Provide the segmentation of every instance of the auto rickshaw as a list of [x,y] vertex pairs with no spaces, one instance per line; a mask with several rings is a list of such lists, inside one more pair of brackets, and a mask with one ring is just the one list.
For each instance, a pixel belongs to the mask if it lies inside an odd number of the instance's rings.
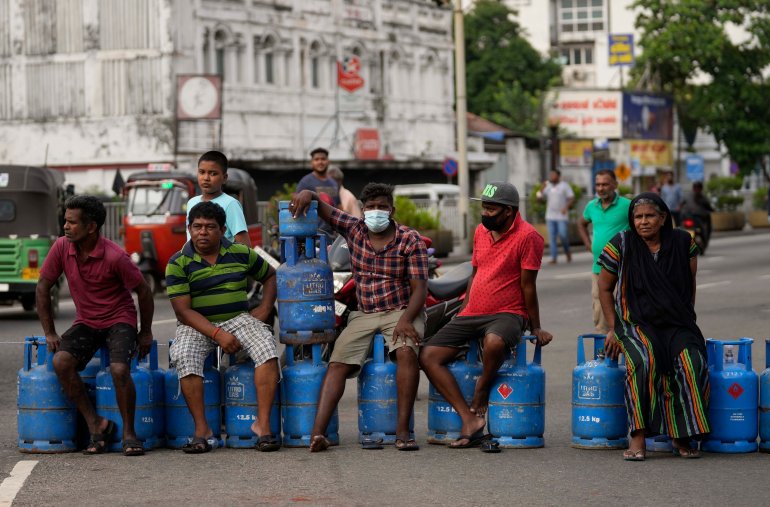
[[[50,169],[38,167],[2,165],[0,169],[0,304],[10,305],[19,301],[27,312],[35,309],[35,294],[41,266],[55,240],[62,235],[63,212],[65,199],[64,178],[60,172]],[[51,289],[52,314],[58,317],[60,284],[58,280]]]
[[[186,216],[188,200],[199,192],[196,174],[179,171],[151,171],[132,174],[128,179],[124,191],[126,198],[126,213],[123,220],[124,247],[140,270],[153,291],[159,290],[165,277],[166,265],[173,254],[179,251],[186,241]],[[262,227],[257,218],[257,188],[252,177],[243,170],[230,168],[223,191],[239,200],[243,208],[252,245],[262,245]]]

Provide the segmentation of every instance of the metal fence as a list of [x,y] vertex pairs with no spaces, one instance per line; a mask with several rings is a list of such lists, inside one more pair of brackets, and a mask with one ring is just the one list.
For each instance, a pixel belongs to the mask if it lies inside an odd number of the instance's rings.
[[122,225],[123,217],[125,213],[125,202],[110,202],[104,203],[107,213],[105,223],[102,229],[102,236],[122,245],[123,241],[122,235],[120,234]]
[[[106,220],[101,232],[104,237],[122,245],[123,243],[123,238],[120,234],[126,207],[124,202],[110,202],[104,203],[107,213]],[[263,246],[268,244],[270,240],[268,232],[268,226],[270,222],[268,215],[268,210],[269,202],[265,201],[258,201],[258,220],[263,226]]]
[[428,210],[434,213],[438,213],[440,223],[442,228],[452,231],[453,235],[453,246],[459,245],[463,235],[462,226],[462,219],[459,214],[457,199],[444,198],[436,205],[432,204],[432,199],[414,199],[413,197],[412,201],[418,209],[424,210]]

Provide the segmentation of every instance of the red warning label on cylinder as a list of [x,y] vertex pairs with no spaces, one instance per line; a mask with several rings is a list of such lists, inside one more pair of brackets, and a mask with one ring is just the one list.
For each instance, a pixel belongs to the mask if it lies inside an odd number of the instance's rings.
[[735,399],[739,398],[744,391],[744,390],[737,382],[733,384],[727,389],[727,390],[730,395]]
[[497,389],[498,393],[502,396],[503,399],[507,400],[507,399],[512,392],[513,391],[511,387],[506,383],[502,383]]

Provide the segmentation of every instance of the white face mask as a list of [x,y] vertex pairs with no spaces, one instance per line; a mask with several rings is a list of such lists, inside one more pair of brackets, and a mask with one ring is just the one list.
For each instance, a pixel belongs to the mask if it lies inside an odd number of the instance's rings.
[[382,210],[368,210],[364,212],[364,220],[366,225],[371,232],[378,233],[384,231],[388,226],[390,221],[389,212]]

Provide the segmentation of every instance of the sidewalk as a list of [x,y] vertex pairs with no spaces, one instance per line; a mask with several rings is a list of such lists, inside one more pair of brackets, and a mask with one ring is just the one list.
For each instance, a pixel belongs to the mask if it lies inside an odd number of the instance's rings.
[[[764,235],[770,236],[770,227],[760,228],[752,228],[747,224],[743,230],[725,231],[716,231],[712,232],[711,241],[727,238],[741,236]],[[455,264],[471,260],[471,253],[464,255],[456,255],[451,253],[441,261],[445,264]],[[573,259],[578,260],[583,255],[588,256],[592,255],[580,244],[571,245],[571,250],[573,254]],[[544,251],[543,259],[546,260],[550,257],[547,247]],[[560,255],[563,255],[563,250],[560,246],[559,251]]]

